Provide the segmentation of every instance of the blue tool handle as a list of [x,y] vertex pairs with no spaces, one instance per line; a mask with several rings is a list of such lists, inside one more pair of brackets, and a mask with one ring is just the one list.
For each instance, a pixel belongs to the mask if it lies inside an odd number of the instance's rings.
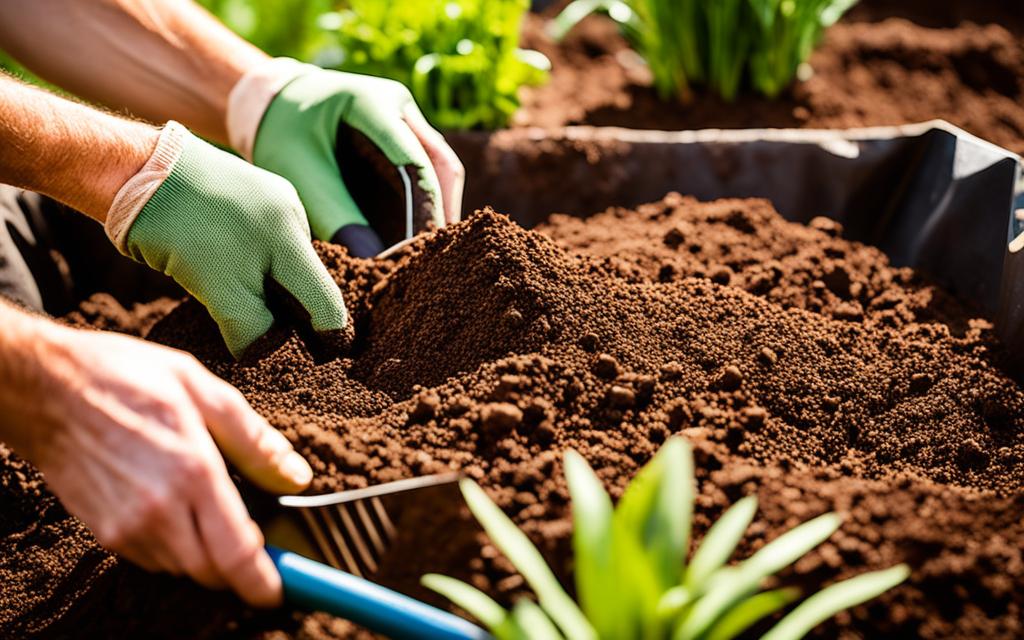
[[399,640],[477,640],[492,639],[487,632],[464,619],[369,581],[332,568],[303,556],[268,545],[267,550],[281,576],[285,597],[288,601],[305,608],[323,611],[348,619],[371,630]]

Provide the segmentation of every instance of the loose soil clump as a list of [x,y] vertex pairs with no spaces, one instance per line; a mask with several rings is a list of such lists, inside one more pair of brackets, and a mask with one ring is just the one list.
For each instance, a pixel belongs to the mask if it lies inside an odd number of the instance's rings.
[[[583,222],[556,215],[539,231],[527,231],[490,210],[424,237],[391,261],[356,260],[336,245],[317,245],[353,314],[356,339],[349,353],[334,355],[301,330],[282,325],[244,362],[232,362],[206,312],[194,301],[186,301],[150,329],[149,339],[189,350],[231,383],[306,455],[315,470],[314,493],[356,487],[455,468],[476,479],[530,535],[564,578],[571,576],[569,505],[559,452],[573,447],[586,457],[615,496],[670,434],[683,434],[696,449],[699,488],[697,538],[727,506],[745,494],[758,494],[762,508],[743,545],[747,554],[799,522],[831,509],[844,515],[843,529],[780,578],[807,587],[906,560],[914,569],[907,584],[818,628],[817,637],[1017,637],[1024,632],[1024,391],[1001,370],[990,326],[914,272],[890,267],[881,252],[842,239],[837,225],[821,219],[808,227],[786,222],[762,200],[699,202],[673,195],[634,211],[614,209]],[[0,471],[4,519],[0,576],[8,585],[0,626],[7,634],[42,627],[119,635],[124,631],[350,638],[359,632],[330,616],[247,612],[227,594],[213,598],[180,580],[148,576],[105,553],[44,489],[36,472],[6,452]],[[456,537],[446,528],[447,540],[416,531],[388,557],[378,579],[422,596],[414,581],[427,568],[461,576],[507,602],[525,590],[508,562],[475,531]],[[114,620],[108,607],[123,601],[135,604]]]

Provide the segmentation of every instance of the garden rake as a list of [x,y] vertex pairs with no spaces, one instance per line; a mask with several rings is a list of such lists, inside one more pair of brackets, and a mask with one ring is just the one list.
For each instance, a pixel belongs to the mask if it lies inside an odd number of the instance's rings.
[[[258,517],[268,543],[267,550],[281,576],[286,599],[295,605],[338,615],[379,633],[398,639],[441,640],[487,640],[492,637],[484,630],[464,619],[368,580],[379,569],[384,554],[403,528],[402,515],[425,504],[458,504],[457,473],[447,473],[401,480],[360,489],[315,496],[284,496],[277,499],[275,507]],[[427,498],[427,492],[452,492]]]
[[398,520],[394,513],[412,500],[425,499],[427,492],[445,492],[450,488],[454,499],[460,499],[456,488],[459,475],[453,472],[405,479],[348,491],[310,496],[290,495],[277,498],[278,509],[262,523],[268,541],[359,577],[367,577],[376,574],[384,555],[398,536]]

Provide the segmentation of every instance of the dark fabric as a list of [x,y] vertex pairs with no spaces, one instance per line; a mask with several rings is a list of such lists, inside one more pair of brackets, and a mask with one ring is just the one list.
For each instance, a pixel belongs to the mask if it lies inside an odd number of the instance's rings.
[[346,246],[350,254],[355,257],[366,258],[371,258],[383,251],[384,247],[380,238],[374,230],[368,226],[357,224],[351,224],[341,227],[332,237],[330,242]]
[[172,280],[121,255],[107,239],[101,226],[94,221],[45,196],[0,184],[0,295],[28,308],[57,316],[65,314],[94,292],[103,291],[110,293],[125,305],[168,295],[181,295],[181,291]]

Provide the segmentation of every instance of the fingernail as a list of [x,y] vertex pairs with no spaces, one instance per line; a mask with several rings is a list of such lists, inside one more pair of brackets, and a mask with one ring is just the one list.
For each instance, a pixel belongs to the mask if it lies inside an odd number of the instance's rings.
[[281,465],[280,470],[287,478],[297,485],[305,488],[311,481],[313,476],[313,472],[310,466],[307,462],[298,452],[292,451],[286,456]]

